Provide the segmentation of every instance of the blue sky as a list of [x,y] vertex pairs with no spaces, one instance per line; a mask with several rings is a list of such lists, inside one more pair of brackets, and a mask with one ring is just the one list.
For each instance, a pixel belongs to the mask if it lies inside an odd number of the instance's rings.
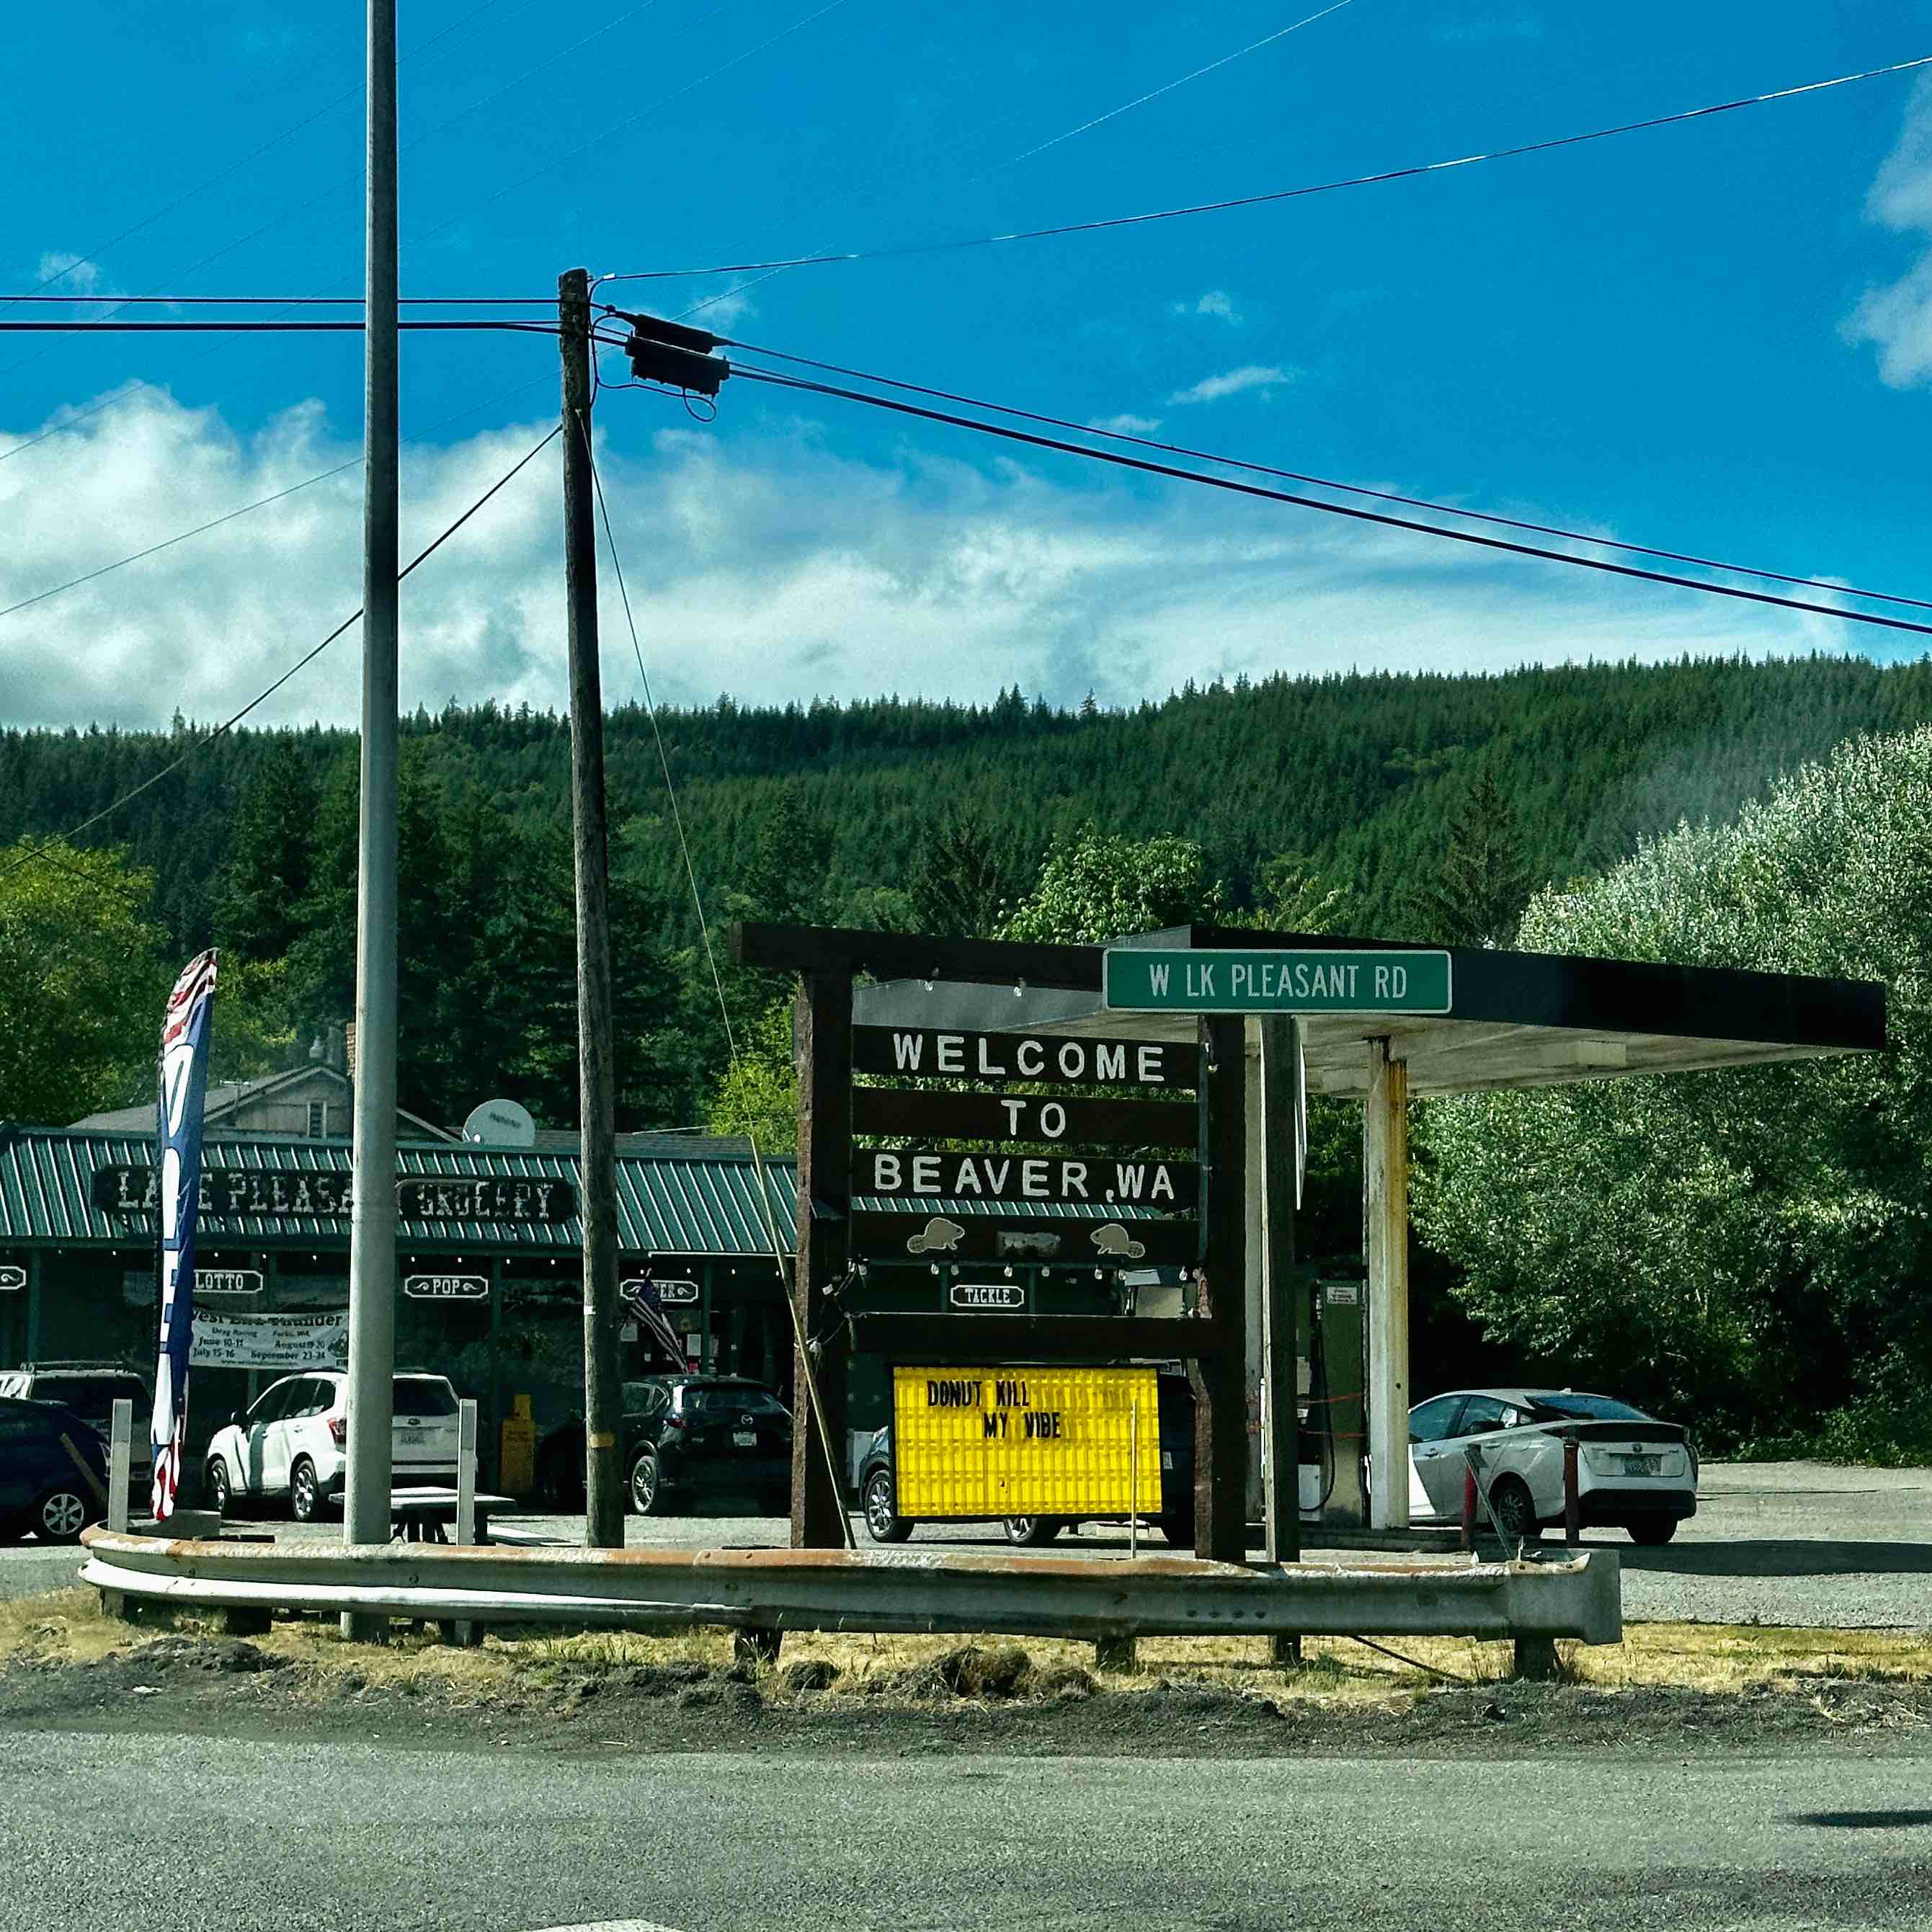
[[[1309,200],[1095,236],[732,279],[625,285],[625,298],[674,310],[706,298],[743,338],[1092,422],[1136,417],[1180,441],[1371,484],[1922,596],[1932,507],[1932,84],[1906,76],[1572,150]],[[565,13],[527,0],[410,0],[402,26],[402,68],[406,292],[546,294],[562,267],[626,271],[940,240],[1242,194],[1489,149],[1932,53],[1932,5],[1522,5],[1359,0],[1085,132],[1069,131],[1316,11],[1321,2],[903,8],[855,0],[602,0]],[[1094,467],[740,383],[707,428],[659,395],[610,393],[598,406],[603,461],[662,694],[688,701],[901,692],[987,698],[1002,686],[1124,703],[1196,678],[1382,664],[1456,670],[1593,656],[1841,648],[1916,655],[1916,640],[1481,555]],[[63,288],[100,294],[353,292],[360,275],[360,96],[277,138],[360,81],[360,8],[127,4],[100,15],[42,9],[15,28],[16,74],[76,79],[17,88],[1,140],[14,192],[0,211],[0,282],[17,291],[80,256]],[[140,378],[128,398],[0,464],[0,604],[10,603],[356,457],[361,421],[356,338],[9,338],[0,346],[0,450]],[[0,623],[9,721],[147,722],[245,699],[358,601],[355,470]],[[405,591],[405,699],[561,702],[561,613],[553,450]],[[424,542],[539,435],[555,409],[554,350],[541,338],[418,338],[405,344],[406,541]],[[355,657],[346,640],[263,715],[352,716]],[[110,238],[269,141],[267,152],[121,242]],[[628,695],[628,650],[606,669],[613,697]]]

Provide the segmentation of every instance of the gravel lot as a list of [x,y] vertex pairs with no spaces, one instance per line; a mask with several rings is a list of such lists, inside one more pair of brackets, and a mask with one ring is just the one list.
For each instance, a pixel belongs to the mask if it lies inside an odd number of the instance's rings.
[[[1626,1614],[1633,1618],[1778,1624],[1828,1628],[1932,1627],[1932,1469],[1888,1470],[1795,1462],[1706,1466],[1699,1513],[1668,1549],[1639,1551],[1616,1533],[1592,1533],[1585,1540],[1618,1549],[1624,1561]],[[778,1546],[786,1540],[782,1520],[749,1515],[627,1519],[627,1540],[638,1546]],[[62,1588],[77,1568],[73,1553],[28,1544],[0,1548],[0,1598]],[[514,1514],[497,1519],[503,1528],[574,1543],[582,1538],[582,1518]],[[1097,1558],[1125,1557],[1128,1540],[1122,1528],[1091,1527],[1058,1546]],[[1003,1542],[997,1526],[945,1526],[917,1530],[916,1540],[962,1545]],[[269,1517],[262,1523],[281,1537],[339,1536],[338,1525],[304,1526]],[[1353,1562],[1373,1559],[1351,1551],[1336,1553]],[[1146,1546],[1166,1547],[1156,1533]],[[1327,1554],[1311,1541],[1308,1555]]]

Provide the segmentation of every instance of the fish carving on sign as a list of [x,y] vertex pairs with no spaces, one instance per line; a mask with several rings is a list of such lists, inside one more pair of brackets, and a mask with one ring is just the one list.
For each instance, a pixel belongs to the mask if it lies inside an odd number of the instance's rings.
[[1144,1244],[1132,1239],[1125,1226],[1110,1221],[1091,1232],[1090,1239],[1102,1255],[1133,1259],[1140,1259],[1146,1252]]
[[923,1230],[908,1238],[906,1245],[908,1253],[950,1252],[958,1246],[966,1231],[958,1222],[937,1216],[929,1220]]

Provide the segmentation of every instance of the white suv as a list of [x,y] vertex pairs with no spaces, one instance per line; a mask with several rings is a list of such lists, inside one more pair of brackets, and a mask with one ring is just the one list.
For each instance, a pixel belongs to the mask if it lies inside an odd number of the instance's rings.
[[[242,1496],[287,1496],[297,1520],[312,1522],[341,1498],[346,1475],[347,1374],[340,1371],[317,1371],[284,1377],[264,1391],[244,1416],[238,1414],[212,1439],[206,1466],[206,1495],[209,1508],[223,1512]],[[454,1483],[458,1444],[458,1400],[451,1382],[440,1375],[398,1374],[393,1379],[392,1466],[397,1481]]]

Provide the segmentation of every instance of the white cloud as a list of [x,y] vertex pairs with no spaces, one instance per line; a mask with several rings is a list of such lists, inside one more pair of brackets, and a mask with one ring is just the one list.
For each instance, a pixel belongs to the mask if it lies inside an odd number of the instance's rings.
[[1297,380],[1299,371],[1276,366],[1250,364],[1204,380],[1168,397],[1169,406],[1180,406],[1211,402],[1256,389],[1264,392]]
[[1158,429],[1163,419],[1146,417],[1129,412],[1123,412],[1091,422],[1090,427],[1099,430],[1134,435],[1147,435]]
[[[1721,603],[1173,484],[1144,484],[1050,458],[1011,461],[917,430],[890,457],[865,460],[834,453],[818,419],[744,403],[726,439],[676,421],[641,447],[600,458],[640,627],[660,696],[680,704],[901,693],[982,700],[1010,684],[1073,704],[1090,687],[1108,704],[1216,677],[1384,668],[1496,671],[1529,662],[1807,650],[1814,639],[1796,615]],[[0,724],[164,725],[175,710],[206,721],[238,709],[360,602],[360,476],[346,473],[0,622]],[[244,437],[208,411],[149,392],[0,466],[0,607],[78,575],[353,457],[316,404],[298,407]],[[542,455],[403,587],[402,702],[438,708],[447,698],[562,708],[566,700],[556,452]],[[404,549],[412,556],[525,452],[549,425],[532,419],[440,448],[405,448]],[[352,631],[254,715],[268,723],[356,717],[358,633]],[[614,581],[604,573],[605,692],[614,704],[634,695],[636,678]]]
[[[1872,343],[1877,348],[1880,376],[1887,386],[1904,388],[1932,379],[1932,238],[1924,254],[1898,281],[1868,290],[1841,328],[1847,340]],[[1921,78],[1912,92],[1898,141],[1880,170],[1866,202],[1867,219],[1898,232],[1921,231],[1932,238],[1932,75]]]
[[92,295],[98,286],[101,272],[98,264],[84,257],[69,253],[52,251],[41,254],[32,278],[35,284],[59,283],[56,292],[75,295]]
[[1204,292],[1195,302],[1180,302],[1172,305],[1172,313],[1180,316],[1202,316],[1219,319],[1235,325],[1241,320],[1229,295],[1224,290],[1216,289]]
[[711,296],[691,314],[692,325],[716,332],[734,328],[742,319],[757,312],[756,304],[749,292],[763,277],[733,284],[721,293]]

